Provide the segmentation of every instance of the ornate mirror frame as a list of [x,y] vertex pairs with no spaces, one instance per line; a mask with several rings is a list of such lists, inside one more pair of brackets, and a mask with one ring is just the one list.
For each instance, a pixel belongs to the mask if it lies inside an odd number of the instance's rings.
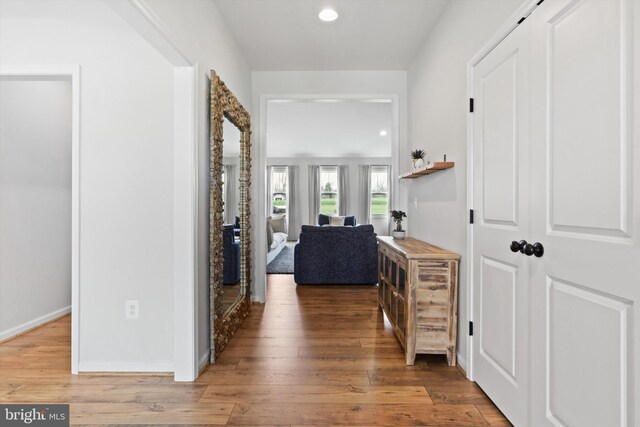
[[[250,202],[251,164],[250,115],[212,69],[210,77],[211,82],[210,95],[210,167],[209,210],[210,229],[209,244],[210,330],[210,362],[214,363],[215,357],[221,353],[250,310],[251,269],[250,254]],[[239,191],[240,232],[240,285],[245,294],[225,314],[223,307],[223,212],[224,203],[222,197],[223,145],[223,122],[226,117],[240,130],[241,136],[240,144]]]

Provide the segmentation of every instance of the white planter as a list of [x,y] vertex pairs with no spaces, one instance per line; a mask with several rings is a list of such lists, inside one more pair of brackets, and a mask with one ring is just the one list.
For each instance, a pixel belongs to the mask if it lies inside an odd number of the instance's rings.
[[406,234],[406,232],[404,231],[392,231],[392,236],[394,239],[398,239],[400,240],[405,238]]
[[418,169],[424,167],[425,164],[424,159],[413,159],[412,161],[414,169]]

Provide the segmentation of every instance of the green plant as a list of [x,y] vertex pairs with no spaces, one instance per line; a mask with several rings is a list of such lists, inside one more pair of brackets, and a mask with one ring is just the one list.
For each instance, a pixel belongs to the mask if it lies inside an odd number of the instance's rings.
[[421,149],[417,149],[410,152],[410,155],[413,160],[422,159],[424,159],[426,155],[427,154],[425,150]]
[[391,210],[390,213],[393,220],[396,224],[396,230],[394,230],[399,232],[402,231],[402,220],[407,217],[406,213],[402,211],[396,210]]

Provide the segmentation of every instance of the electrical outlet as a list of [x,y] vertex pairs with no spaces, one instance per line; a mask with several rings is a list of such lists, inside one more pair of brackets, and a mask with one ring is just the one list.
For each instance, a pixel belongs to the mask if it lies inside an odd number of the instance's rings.
[[139,318],[139,304],[138,300],[128,300],[130,301],[125,301],[125,315],[126,319],[131,320],[135,320]]

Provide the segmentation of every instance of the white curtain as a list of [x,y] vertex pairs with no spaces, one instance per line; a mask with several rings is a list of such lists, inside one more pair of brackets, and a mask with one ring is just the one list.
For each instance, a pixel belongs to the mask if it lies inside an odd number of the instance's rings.
[[224,220],[225,224],[235,224],[235,215],[239,215],[238,208],[238,186],[237,165],[224,165],[224,183],[225,189],[224,212]]
[[289,240],[297,241],[301,230],[302,221],[301,214],[300,197],[299,174],[299,166],[288,166],[288,179],[289,183],[288,188],[288,217],[288,235]]
[[349,165],[342,165],[338,167],[339,191],[339,215],[342,216],[350,215],[348,203],[349,197]]
[[359,165],[359,176],[358,191],[360,196],[358,199],[359,203],[359,207],[356,218],[359,224],[370,224],[370,206],[371,184],[371,165]]
[[[394,180],[392,179],[392,175],[393,171],[391,166],[388,166],[388,179],[387,183],[388,193],[388,210],[399,209],[395,205],[393,201],[393,186]],[[389,214],[387,221],[388,235],[391,235],[392,227],[394,224]]]
[[308,170],[309,178],[308,176],[309,206],[309,220],[308,224],[315,225],[317,224],[317,220],[320,209],[320,170],[319,166],[315,165],[308,165]]
[[267,166],[266,173],[266,185],[267,189],[266,192],[267,196],[266,211],[266,215],[267,217],[271,216],[273,212],[272,209],[272,198],[273,196],[271,192],[272,192],[271,184],[272,166]]

